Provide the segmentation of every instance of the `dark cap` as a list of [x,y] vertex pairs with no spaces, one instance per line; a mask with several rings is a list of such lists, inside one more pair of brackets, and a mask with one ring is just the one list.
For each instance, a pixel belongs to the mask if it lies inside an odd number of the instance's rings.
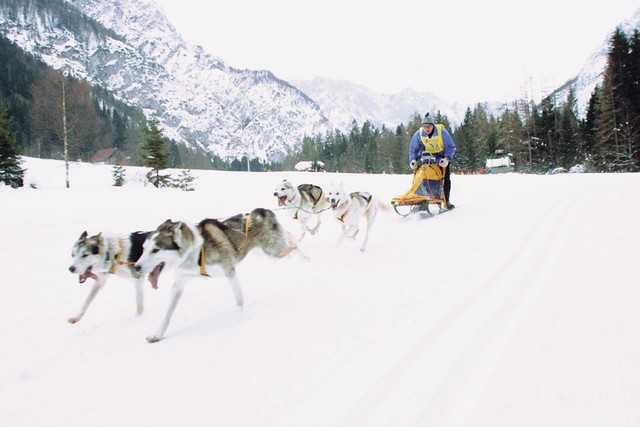
[[428,124],[435,125],[435,123],[433,119],[428,112],[423,119],[422,121],[422,125]]

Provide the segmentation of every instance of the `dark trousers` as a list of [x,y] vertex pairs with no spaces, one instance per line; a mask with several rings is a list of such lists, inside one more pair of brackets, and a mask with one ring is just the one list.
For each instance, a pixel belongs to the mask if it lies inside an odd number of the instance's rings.
[[451,168],[447,167],[445,172],[444,179],[444,183],[443,188],[445,199],[448,205],[450,202],[450,198],[451,183],[450,176]]

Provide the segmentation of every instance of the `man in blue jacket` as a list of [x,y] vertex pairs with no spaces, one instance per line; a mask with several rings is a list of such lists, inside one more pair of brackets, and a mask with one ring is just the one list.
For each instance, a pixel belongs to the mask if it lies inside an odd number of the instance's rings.
[[427,153],[436,157],[436,162],[441,168],[445,170],[444,179],[444,194],[447,204],[446,209],[453,209],[455,206],[449,202],[451,185],[450,176],[450,164],[455,155],[456,149],[455,143],[447,130],[440,124],[436,124],[428,112],[422,122],[422,127],[416,131],[411,140],[409,148],[409,156],[410,166],[415,172],[420,166],[423,153]]

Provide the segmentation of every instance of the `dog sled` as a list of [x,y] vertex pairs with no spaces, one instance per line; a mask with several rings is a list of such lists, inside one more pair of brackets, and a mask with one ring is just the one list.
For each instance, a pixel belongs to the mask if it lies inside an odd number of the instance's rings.
[[405,193],[392,199],[391,203],[396,213],[402,217],[406,217],[412,214],[418,213],[425,216],[432,216],[442,212],[447,205],[444,193],[444,177],[446,168],[442,168],[437,164],[437,160],[435,156],[425,153],[421,159],[421,166],[416,169],[413,176],[413,182],[411,188]]

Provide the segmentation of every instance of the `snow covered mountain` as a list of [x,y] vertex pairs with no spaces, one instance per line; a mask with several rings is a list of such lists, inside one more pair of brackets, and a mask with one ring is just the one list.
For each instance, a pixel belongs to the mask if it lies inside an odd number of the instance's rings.
[[431,93],[423,93],[407,88],[398,93],[392,94],[377,93],[354,83],[321,77],[317,77],[311,80],[300,80],[291,82],[306,93],[320,105],[322,110],[336,128],[347,132],[351,127],[353,119],[360,125],[366,120],[378,127],[384,125],[392,130],[400,123],[407,123],[415,112],[422,116],[427,112],[434,114],[438,111],[446,115],[452,123],[457,125],[462,122],[467,105],[451,104]]
[[[67,71],[77,77],[87,79],[90,83],[108,88],[124,101],[143,108],[148,115],[157,114],[166,135],[190,146],[198,145],[223,158],[241,157],[245,152],[264,160],[276,160],[300,143],[305,134],[324,133],[333,127],[315,102],[297,88],[277,78],[269,71],[238,70],[228,66],[220,59],[207,53],[200,47],[185,42],[152,0],[73,0],[45,2],[12,0],[2,0],[0,11],[0,31],[24,50],[37,55],[54,68]],[[61,17],[60,8],[70,5],[99,24],[79,25]]]
[[[606,66],[609,46],[611,38],[615,30],[615,27],[607,36],[600,47],[599,46],[585,62],[582,68],[577,75],[569,80],[558,89],[555,94],[557,104],[565,103],[570,89],[573,88],[577,97],[578,111],[578,115],[583,117],[586,112],[587,107],[592,94],[596,86],[602,83],[604,70]],[[632,17],[619,25],[626,34],[631,36],[635,29],[640,29],[640,8],[638,8]]]

